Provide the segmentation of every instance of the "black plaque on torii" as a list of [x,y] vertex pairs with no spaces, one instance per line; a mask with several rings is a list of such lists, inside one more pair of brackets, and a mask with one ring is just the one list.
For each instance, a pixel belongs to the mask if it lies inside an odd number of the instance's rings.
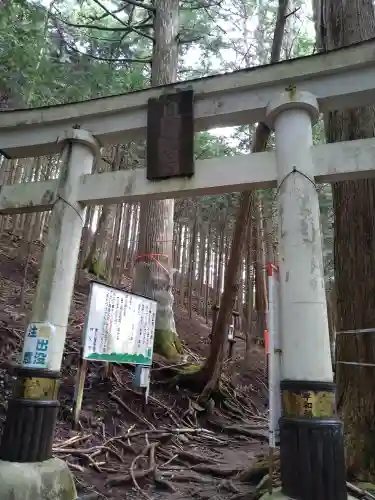
[[170,94],[163,95],[156,99],[149,99],[148,104],[147,129],[147,180],[160,180],[175,177],[191,177],[194,173],[194,126],[193,103],[193,90],[185,90]]

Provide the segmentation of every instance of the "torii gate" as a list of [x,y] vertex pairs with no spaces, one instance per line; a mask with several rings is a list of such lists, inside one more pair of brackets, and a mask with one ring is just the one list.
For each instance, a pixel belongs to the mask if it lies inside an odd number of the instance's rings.
[[[314,183],[372,177],[375,172],[375,138],[312,147],[312,125],[321,112],[361,106],[375,103],[375,41],[369,41],[340,50],[247,70],[111,97],[72,104],[34,109],[1,112],[0,149],[7,157],[18,158],[62,152],[66,166],[59,180],[2,186],[0,192],[0,214],[53,210],[33,309],[32,322],[49,322],[54,328],[48,360],[48,370],[32,370],[25,361],[20,368],[13,398],[10,402],[0,450],[0,490],[2,499],[75,499],[75,490],[67,468],[62,462],[52,459],[52,443],[58,400],[58,383],[85,209],[89,205],[118,203],[132,200],[172,198],[278,186],[279,200],[282,363],[282,385],[283,416],[280,420],[282,493],[279,497],[300,500],[346,500],[344,452],[342,426],[336,415],[323,272],[318,197]],[[179,172],[187,176],[154,181],[149,169],[112,172],[91,175],[94,158],[101,146],[120,142],[145,134],[150,100],[180,93],[194,95],[194,130],[264,121],[274,128],[276,135],[276,151],[197,161],[195,174],[188,163]],[[185,123],[178,114],[173,118]]]

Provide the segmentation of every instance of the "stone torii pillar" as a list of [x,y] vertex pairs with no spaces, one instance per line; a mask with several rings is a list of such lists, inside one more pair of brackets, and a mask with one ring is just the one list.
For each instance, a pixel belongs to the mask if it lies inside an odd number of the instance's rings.
[[335,404],[335,388],[332,370],[324,279],[318,195],[314,181],[314,166],[311,155],[312,137],[312,125],[319,117],[317,100],[312,94],[292,89],[283,93],[268,105],[267,121],[275,129],[278,187],[280,264],[280,301],[282,364],[281,370],[282,416],[280,420],[280,442],[282,495],[297,500],[347,500],[342,422],[337,419]]
[[32,320],[26,330],[21,363],[17,370],[17,377],[12,398],[10,399],[0,447],[0,496],[2,500],[76,500],[76,493],[73,479],[65,462],[52,458],[52,448],[58,405],[58,392],[61,366],[82,231],[85,221],[85,207],[77,202],[79,182],[82,175],[91,173],[94,159],[99,150],[97,140],[87,131],[79,129],[70,129],[62,140],[62,168],[57,192],[46,192],[45,196],[54,201],[53,205],[46,246],[43,255],[42,264],[32,311]]

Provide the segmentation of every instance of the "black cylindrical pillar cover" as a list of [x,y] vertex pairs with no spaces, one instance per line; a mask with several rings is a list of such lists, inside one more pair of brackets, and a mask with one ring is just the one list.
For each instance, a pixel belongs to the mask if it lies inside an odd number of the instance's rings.
[[336,420],[298,419],[281,418],[280,423],[280,439],[281,443],[280,450],[282,490],[284,494],[296,500],[347,500],[346,479],[343,434],[343,426],[341,422]]
[[0,446],[0,459],[13,462],[38,462],[52,458],[52,446],[59,403],[57,399],[60,373],[41,369],[35,369],[19,367],[17,371],[18,375],[12,398],[8,401],[8,409]]
[[285,495],[295,500],[347,500],[345,459],[344,450],[343,425],[337,418],[335,404],[335,387],[333,383],[309,381],[294,381],[286,380],[281,383],[283,416],[280,420],[280,450],[282,490]]

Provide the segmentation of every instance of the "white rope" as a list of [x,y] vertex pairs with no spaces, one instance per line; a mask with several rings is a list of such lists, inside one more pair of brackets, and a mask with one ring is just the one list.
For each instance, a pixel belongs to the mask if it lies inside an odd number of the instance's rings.
[[340,364],[351,365],[367,367],[375,367],[375,364],[373,363],[367,363],[355,362],[337,361],[336,364]]
[[367,329],[363,329],[353,330],[342,331],[336,332],[336,335],[344,334],[369,333],[375,333],[375,328],[371,328]]

